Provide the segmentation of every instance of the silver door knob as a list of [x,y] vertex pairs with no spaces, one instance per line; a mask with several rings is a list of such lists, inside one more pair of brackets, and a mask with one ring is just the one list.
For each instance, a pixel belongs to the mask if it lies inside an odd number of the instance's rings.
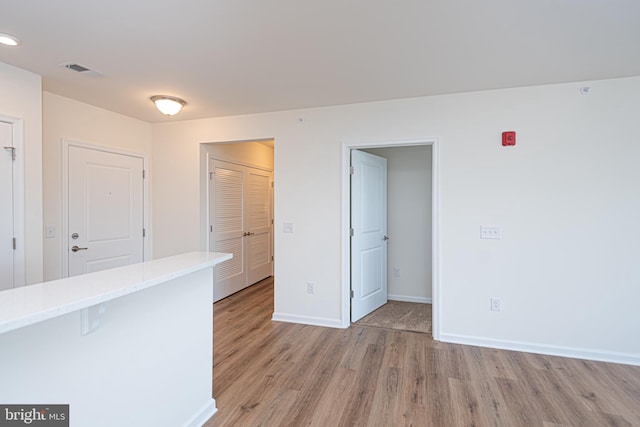
[[74,246],[71,248],[72,252],[77,252],[81,250],[86,250],[89,248],[83,247],[85,248],[81,248],[77,246]]

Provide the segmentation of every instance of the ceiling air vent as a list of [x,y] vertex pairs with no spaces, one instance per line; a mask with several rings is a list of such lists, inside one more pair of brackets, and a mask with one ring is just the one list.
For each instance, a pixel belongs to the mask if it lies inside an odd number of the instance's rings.
[[91,71],[90,69],[78,64],[65,64],[67,65],[63,65],[67,68],[77,72],[82,72]]
[[104,77],[104,75],[98,72],[76,63],[69,63],[67,64],[62,64],[62,66],[68,69],[82,74],[86,76],[97,77]]

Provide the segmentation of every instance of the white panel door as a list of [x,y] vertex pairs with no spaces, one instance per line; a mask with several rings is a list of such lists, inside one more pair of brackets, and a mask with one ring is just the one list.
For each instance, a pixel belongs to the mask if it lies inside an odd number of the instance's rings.
[[351,177],[351,226],[353,233],[351,240],[351,287],[352,291],[351,308],[351,319],[353,323],[383,305],[387,302],[387,163],[387,159],[357,150],[353,150],[351,154],[351,162],[353,169],[353,173]]
[[14,236],[13,199],[13,145],[12,124],[0,121],[0,234],[0,290],[10,289],[14,287],[14,253],[13,240]]
[[210,182],[209,188],[210,214],[210,251],[232,253],[234,258],[217,265],[215,271],[214,302],[246,287],[245,242],[246,233],[245,224],[245,167],[216,160],[209,160]]
[[247,225],[248,230],[247,249],[247,284],[252,284],[272,275],[271,231],[272,227],[271,220],[271,205],[270,201],[271,187],[271,173],[266,171],[247,167],[248,206]]
[[68,254],[68,275],[72,276],[144,261],[144,244],[143,229],[144,225],[143,180],[143,172],[144,160],[140,157],[119,154],[69,145],[68,154],[68,234],[66,239]]

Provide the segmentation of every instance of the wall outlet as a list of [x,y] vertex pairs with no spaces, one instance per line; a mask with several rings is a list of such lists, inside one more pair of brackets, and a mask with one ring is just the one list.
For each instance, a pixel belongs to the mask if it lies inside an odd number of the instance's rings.
[[501,299],[499,298],[491,298],[490,301],[490,307],[491,311],[501,312]]
[[399,278],[401,274],[400,273],[400,268],[394,267],[392,270],[393,277]]
[[501,239],[501,227],[499,226],[481,226],[481,231],[480,238],[483,239]]
[[45,228],[45,237],[48,238],[55,238],[55,227],[52,225],[47,225]]
[[315,283],[313,282],[307,282],[307,293],[310,294],[314,294],[315,292]]

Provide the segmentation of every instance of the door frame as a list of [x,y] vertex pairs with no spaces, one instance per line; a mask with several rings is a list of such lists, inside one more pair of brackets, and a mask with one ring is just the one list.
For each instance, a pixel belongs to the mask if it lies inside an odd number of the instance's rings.
[[351,213],[350,202],[350,159],[351,150],[357,149],[427,145],[432,146],[432,159],[431,163],[432,173],[432,296],[432,335],[434,340],[440,340],[441,327],[440,256],[440,200],[439,141],[437,137],[426,137],[397,140],[365,141],[345,141],[342,145],[342,223],[341,229],[342,239],[342,318],[341,327],[346,328],[350,326],[350,319],[351,264],[350,255],[350,217]]
[[25,163],[24,134],[24,120],[20,118],[4,115],[0,115],[0,121],[11,124],[12,130],[12,144],[16,155],[13,165],[13,233],[16,240],[16,248],[14,251],[14,282],[13,287],[20,287],[26,285],[26,260],[25,211]]
[[152,234],[150,230],[149,187],[150,181],[148,163],[148,156],[143,153],[136,152],[79,141],[63,137],[61,140],[61,169],[62,219],[60,239],[61,257],[61,270],[63,279],[68,277],[68,252],[67,248],[68,222],[68,208],[69,196],[68,192],[69,174],[69,166],[68,161],[69,147],[75,147],[100,151],[113,154],[131,156],[143,159],[143,169],[145,172],[145,177],[143,180],[143,227],[146,231],[146,235],[143,241],[143,260],[147,261],[151,259],[151,247]]

